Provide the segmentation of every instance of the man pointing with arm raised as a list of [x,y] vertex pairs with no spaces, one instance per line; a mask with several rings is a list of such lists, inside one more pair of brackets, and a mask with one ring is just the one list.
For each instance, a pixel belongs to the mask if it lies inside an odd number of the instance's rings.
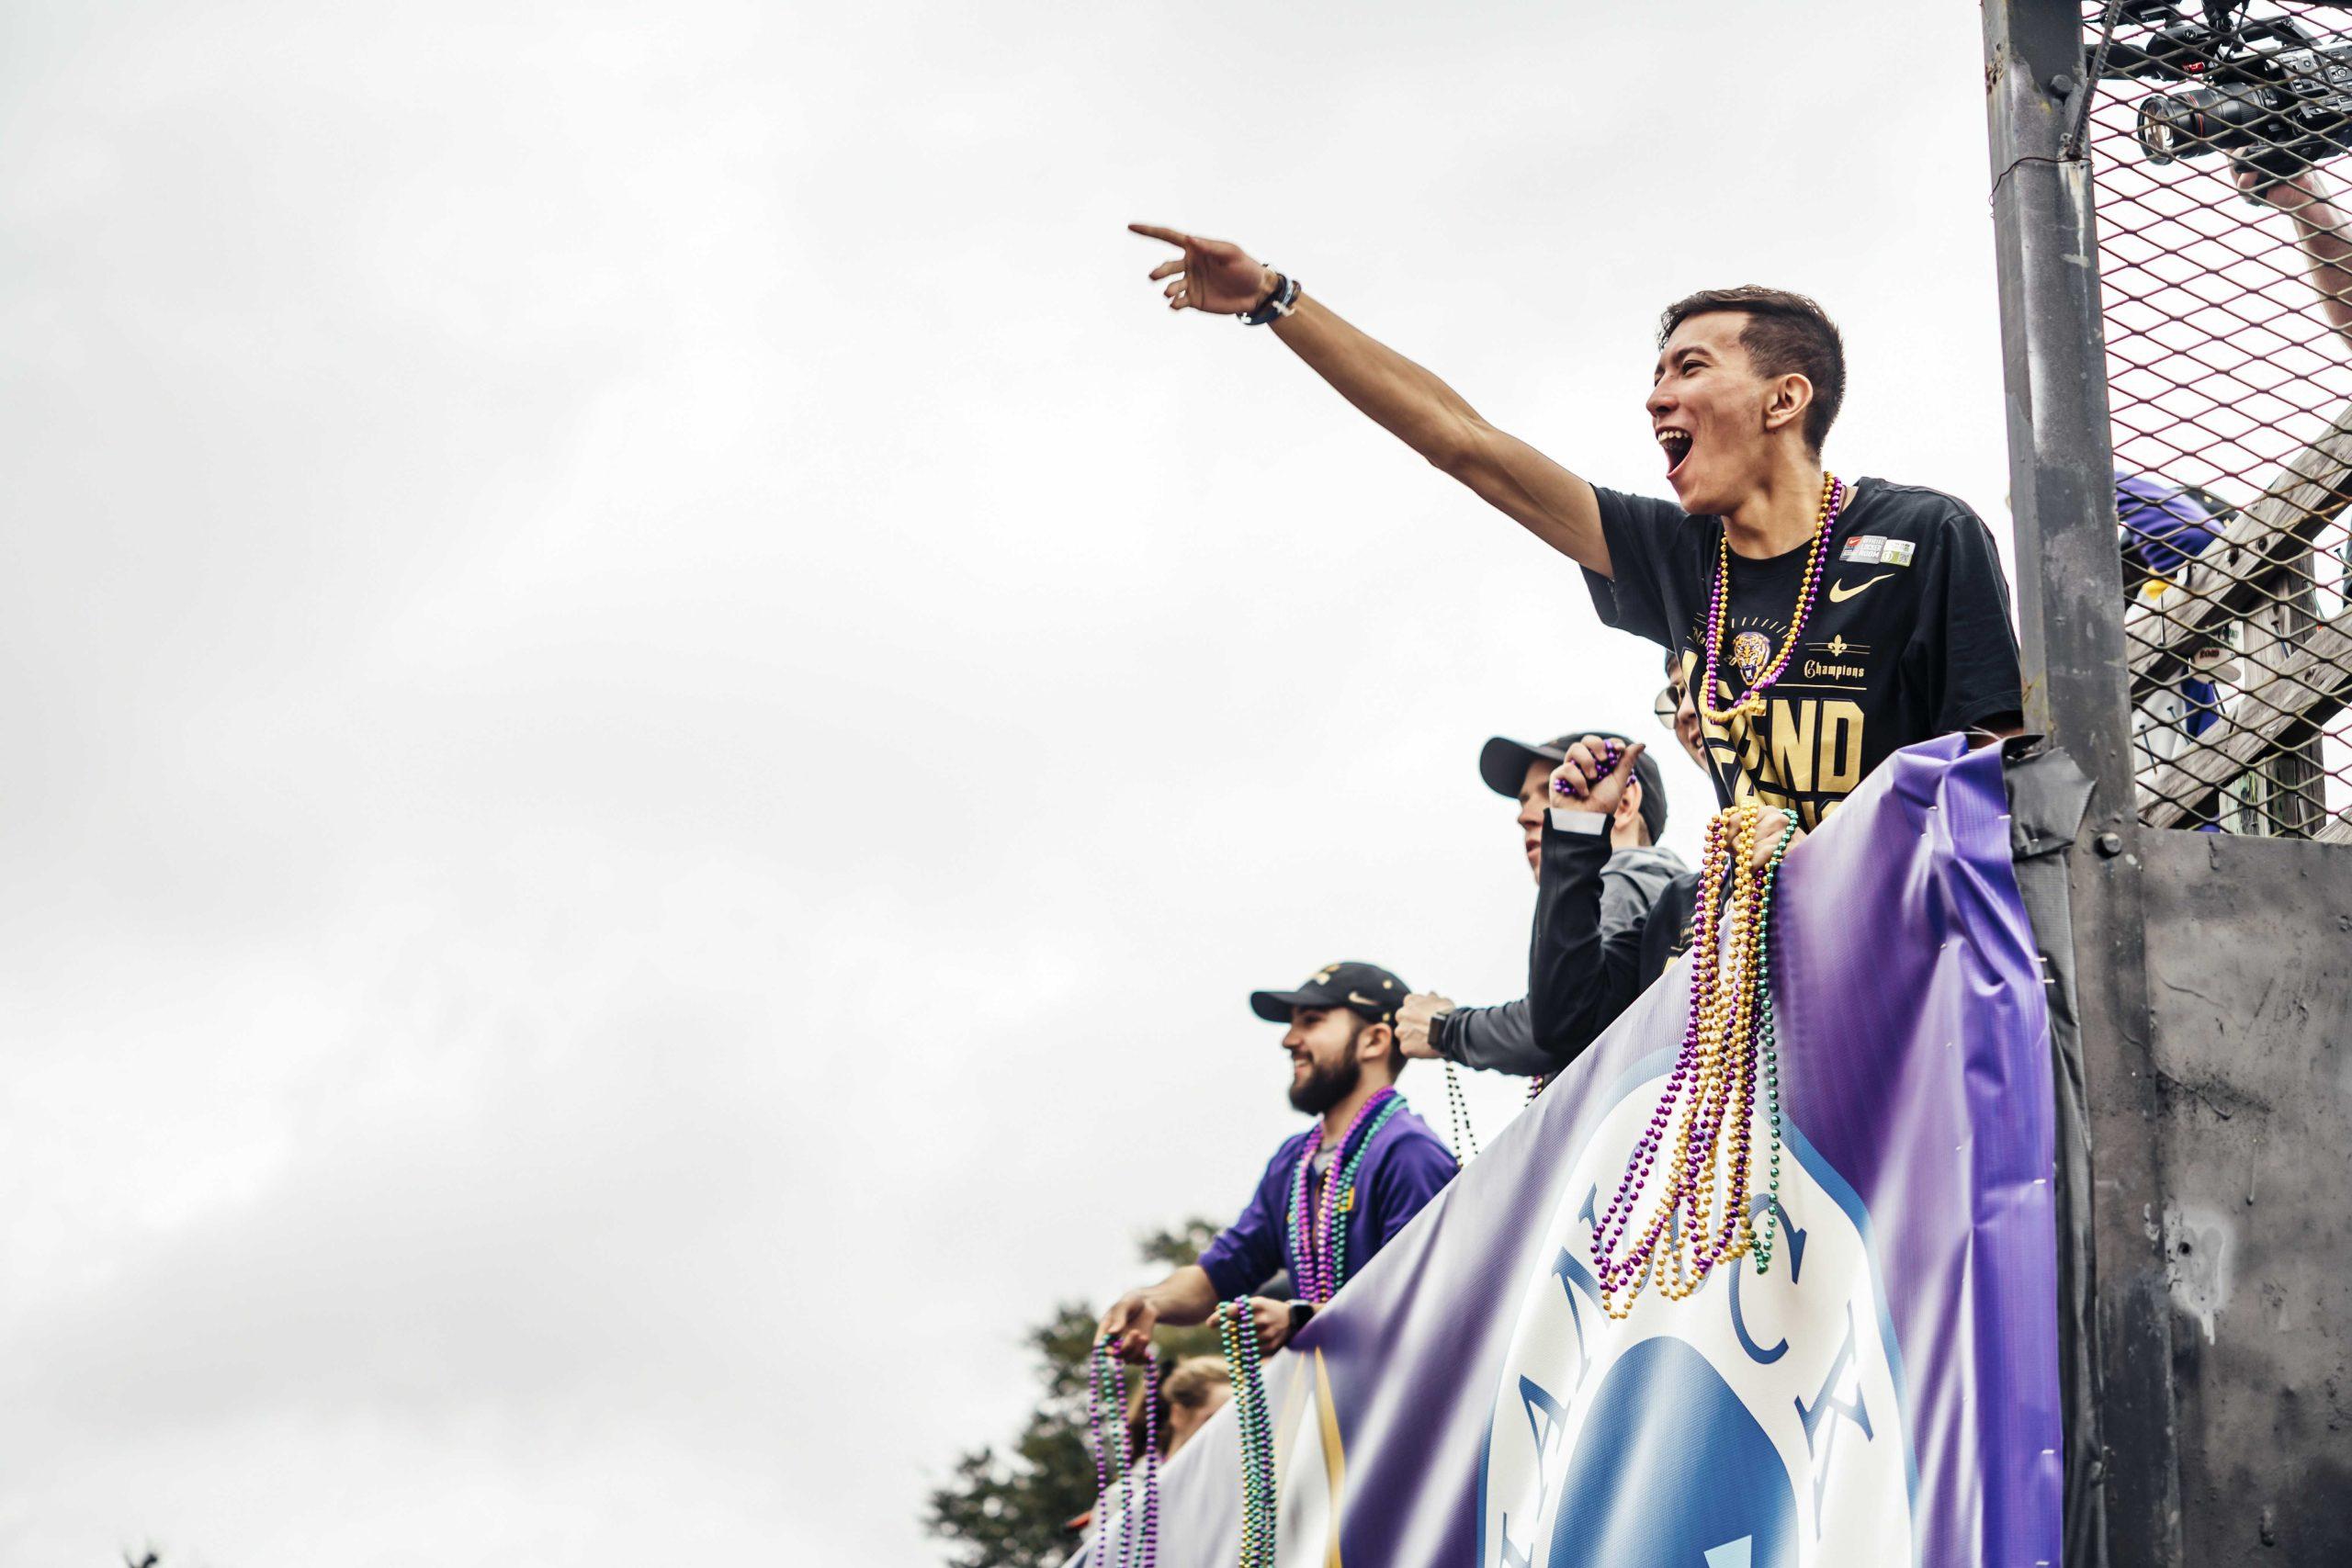
[[1645,409],[1679,505],[1600,489],[1490,423],[1437,376],[1357,329],[1296,285],[1231,243],[1141,223],[1132,229],[1180,250],[1152,270],[1172,309],[1237,316],[1272,333],[1373,421],[1583,569],[1600,618],[1673,652],[1698,703],[1706,763],[1722,804],[1752,797],[1817,825],[1891,751],[1942,732],[2014,733],[2021,707],[2016,640],[2008,624],[2007,588],[1988,530],[1962,502],[1939,491],[1866,478],[1849,482],[1825,471],[1820,450],[1845,392],[1843,346],[1833,322],[1809,299],[1752,287],[1694,293],[1666,310]]

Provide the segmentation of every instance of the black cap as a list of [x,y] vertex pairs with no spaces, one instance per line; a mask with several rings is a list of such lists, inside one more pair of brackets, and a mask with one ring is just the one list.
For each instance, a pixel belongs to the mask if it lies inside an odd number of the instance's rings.
[[1257,1016],[1269,1021],[1288,1023],[1294,1008],[1352,1010],[1371,1021],[1393,1023],[1396,1010],[1410,988],[1387,969],[1370,964],[1349,961],[1325,966],[1292,991],[1253,991],[1250,1003]]
[[[1518,799],[1529,766],[1539,760],[1555,768],[1564,761],[1566,748],[1588,735],[1616,741],[1623,747],[1633,744],[1627,737],[1605,730],[1578,730],[1535,747],[1502,737],[1493,737],[1483,747],[1479,763],[1481,777],[1490,789],[1509,798]],[[1667,819],[1667,798],[1658,764],[1646,748],[1634,762],[1634,775],[1644,790],[1639,813],[1653,845],[1660,840]]]

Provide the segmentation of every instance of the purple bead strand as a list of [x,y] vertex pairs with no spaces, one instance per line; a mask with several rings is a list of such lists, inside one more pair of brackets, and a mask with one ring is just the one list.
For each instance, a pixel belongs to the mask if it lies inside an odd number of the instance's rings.
[[[1159,1482],[1159,1369],[1156,1348],[1146,1344],[1143,1365],[1144,1425],[1141,1455],[1127,1452],[1125,1371],[1111,1337],[1097,1340],[1090,1356],[1088,1416],[1098,1483],[1092,1514],[1098,1568],[1154,1568],[1158,1542]],[[1114,1470],[1118,1495],[1119,1530],[1114,1543],[1110,1526],[1111,1496]],[[1112,1461],[1111,1433],[1114,1427],[1122,1434],[1117,1461]]]
[[1850,491],[1832,474],[1825,477],[1825,492],[1807,562],[1805,582],[1800,592],[1786,643],[1780,657],[1728,709],[1713,710],[1724,612],[1728,594],[1730,549],[1727,530],[1720,540],[1716,578],[1710,603],[1703,684],[1696,697],[1701,715],[1712,723],[1727,723],[1746,704],[1761,701],[1764,693],[1777,683],[1818,600],[1826,547]]
[[[1294,1280],[1298,1299],[1318,1305],[1329,1301],[1340,1285],[1334,1261],[1337,1252],[1334,1238],[1341,1176],[1340,1166],[1369,1118],[1386,1115],[1385,1108],[1397,1098],[1396,1089],[1387,1086],[1368,1099],[1353,1116],[1337,1145],[1333,1167],[1319,1206],[1310,1203],[1312,1166],[1323,1142],[1323,1128],[1318,1122],[1302,1151],[1295,1179],[1289,1225],[1293,1245]],[[1319,1234],[1316,1223],[1318,1213],[1322,1222]]]

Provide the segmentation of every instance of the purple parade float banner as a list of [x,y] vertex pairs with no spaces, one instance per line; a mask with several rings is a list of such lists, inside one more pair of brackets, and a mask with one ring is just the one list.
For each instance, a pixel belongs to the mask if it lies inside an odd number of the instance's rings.
[[[2036,949],[2012,871],[2000,757],[1949,736],[1894,754],[1793,855],[1780,878],[1772,955],[1787,1145],[1781,1184],[1783,1236],[1765,1274],[1742,1258],[1680,1302],[1647,1290],[1623,1322],[1602,1314],[1593,1272],[1593,1231],[1682,1042],[1690,973],[1679,962],[1433,1201],[1264,1371],[1278,1464],[1282,1568],[1850,1568],[2056,1565],[2062,1494],[2050,1046]],[[1159,1568],[1229,1568],[1240,1553],[1241,1465],[1230,1405],[1169,1465],[1160,1503]]]

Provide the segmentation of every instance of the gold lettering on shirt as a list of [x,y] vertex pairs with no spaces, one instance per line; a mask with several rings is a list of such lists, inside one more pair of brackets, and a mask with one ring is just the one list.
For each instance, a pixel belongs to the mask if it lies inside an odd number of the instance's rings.
[[1809,791],[1813,788],[1815,732],[1818,704],[1813,699],[1774,701],[1771,742],[1773,772],[1794,790]]
[[[1764,748],[1763,739],[1749,718],[1739,716],[1733,719],[1727,730],[1736,744],[1740,772],[1753,777],[1761,772],[1764,764]],[[1724,698],[1727,705],[1731,695],[1726,689]]]
[[[1861,781],[1866,719],[1860,705],[1850,700],[1795,697],[1772,699],[1766,725],[1739,716],[1722,725],[1702,719],[1702,746],[1716,774],[1726,780],[1733,804],[1753,799],[1769,807],[1793,807],[1807,829],[1815,828]],[[1685,681],[1696,680],[1699,660],[1687,652],[1679,660]],[[1714,706],[1730,707],[1734,695],[1727,682],[1718,681]]]
[[1859,704],[1845,700],[1829,700],[1819,703],[1823,722],[1816,777],[1822,793],[1843,795],[1858,785],[1862,776],[1864,715]]

